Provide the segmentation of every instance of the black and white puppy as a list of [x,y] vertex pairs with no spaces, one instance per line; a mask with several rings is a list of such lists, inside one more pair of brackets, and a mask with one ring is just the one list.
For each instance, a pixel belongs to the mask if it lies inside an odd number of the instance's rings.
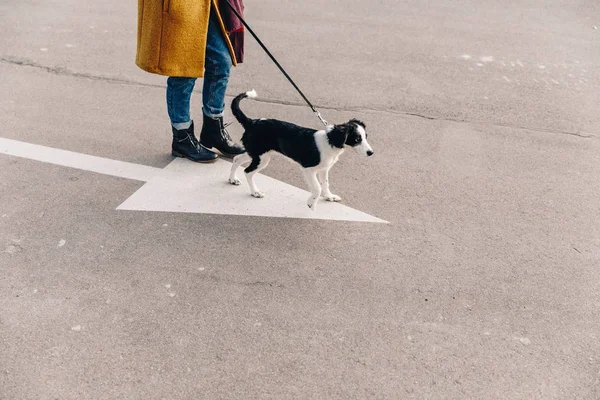
[[253,90],[237,96],[232,103],[232,113],[245,129],[242,140],[247,153],[236,156],[233,161],[229,182],[234,185],[240,185],[240,181],[236,176],[236,170],[241,166],[245,167],[245,174],[253,197],[261,198],[265,195],[257,188],[252,177],[267,166],[274,151],[280,153],[298,163],[302,168],[311,193],[307,203],[309,208],[314,209],[321,194],[328,201],[341,201],[340,197],[331,193],[329,186],[329,170],[337,161],[346,148],[353,148],[360,154],[366,157],[373,155],[373,150],[367,141],[366,125],[355,118],[344,124],[330,126],[325,130],[316,130],[295,125],[291,123],[273,119],[250,119],[240,110],[240,101],[245,98],[256,98],[258,94]]

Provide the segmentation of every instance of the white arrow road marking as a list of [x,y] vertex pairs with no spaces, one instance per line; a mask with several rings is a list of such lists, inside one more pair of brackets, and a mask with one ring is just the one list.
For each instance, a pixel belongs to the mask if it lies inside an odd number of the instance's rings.
[[320,200],[315,211],[309,209],[306,204],[309,192],[263,175],[255,175],[257,186],[266,193],[266,197],[261,199],[251,197],[244,178],[242,186],[234,186],[228,183],[231,163],[222,160],[210,165],[201,165],[182,159],[176,159],[163,169],[151,167],[72,152],[8,139],[0,138],[0,153],[108,175],[146,182],[140,189],[118,207],[119,210],[222,214],[271,217],[336,220],[383,223],[388,222],[338,203],[333,203]]
[[293,218],[339,220],[387,223],[385,221],[337,203],[319,201],[315,210],[310,210],[306,204],[310,193],[280,181],[260,174],[255,176],[256,185],[266,194],[265,198],[258,199],[251,196],[244,177],[242,186],[233,186],[228,181],[231,163],[221,160],[207,167],[198,165],[183,159],[176,159],[129,198],[117,209],[134,210],[243,215]]

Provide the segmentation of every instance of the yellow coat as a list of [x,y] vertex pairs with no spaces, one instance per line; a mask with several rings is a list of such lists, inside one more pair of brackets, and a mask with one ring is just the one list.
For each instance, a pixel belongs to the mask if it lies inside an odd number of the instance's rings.
[[217,0],[138,0],[138,26],[136,64],[145,71],[168,76],[203,77],[204,69],[207,33],[211,6],[215,9],[222,30],[232,58],[233,65],[238,65],[222,19],[217,6]]

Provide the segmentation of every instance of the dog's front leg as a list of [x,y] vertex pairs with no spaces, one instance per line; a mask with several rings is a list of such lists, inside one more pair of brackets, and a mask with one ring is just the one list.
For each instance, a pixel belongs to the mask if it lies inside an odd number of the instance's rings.
[[338,202],[342,200],[341,197],[331,193],[330,191],[329,184],[329,169],[319,171],[318,176],[320,181],[323,186],[322,193],[324,198],[328,201],[334,202]]
[[262,198],[265,196],[263,192],[260,191],[254,183],[253,176],[257,173],[254,171],[247,174],[246,173],[247,180],[250,187],[251,195],[254,197],[258,198]]
[[304,172],[305,178],[309,186],[309,190],[311,191],[311,195],[307,202],[308,207],[314,210],[321,194],[321,186],[317,177],[317,172],[308,170]]

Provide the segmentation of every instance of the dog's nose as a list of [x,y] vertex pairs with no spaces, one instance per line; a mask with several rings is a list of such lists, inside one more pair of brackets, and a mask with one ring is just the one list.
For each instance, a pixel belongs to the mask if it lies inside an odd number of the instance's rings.
[[373,155],[374,153],[374,152],[370,150],[368,151],[367,152],[367,156],[369,156],[369,157]]

